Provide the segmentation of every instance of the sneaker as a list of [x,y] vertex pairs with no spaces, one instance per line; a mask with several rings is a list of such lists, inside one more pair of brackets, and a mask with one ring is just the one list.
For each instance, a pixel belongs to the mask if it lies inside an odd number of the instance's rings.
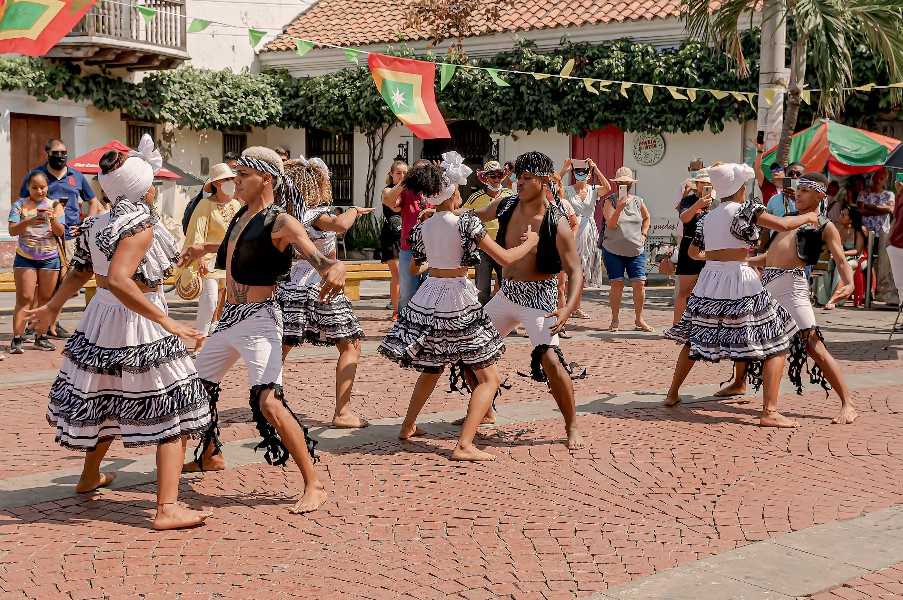
[[12,354],[23,354],[24,352],[23,346],[24,342],[24,337],[13,337],[13,338],[10,344],[9,353]]
[[35,337],[35,332],[30,326],[26,326],[26,328],[22,336],[23,342],[28,341],[32,341]]
[[56,347],[48,340],[46,336],[37,336],[34,343],[33,347],[36,349],[46,351],[55,351]]
[[61,323],[57,322],[55,326],[55,332],[52,330],[48,332],[48,337],[59,339],[67,339],[72,336],[69,331],[63,327]]

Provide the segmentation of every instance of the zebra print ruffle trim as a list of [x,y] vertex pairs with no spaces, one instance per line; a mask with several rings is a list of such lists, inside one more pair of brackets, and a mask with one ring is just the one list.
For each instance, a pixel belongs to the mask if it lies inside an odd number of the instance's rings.
[[89,340],[82,331],[76,331],[67,341],[62,354],[67,358],[80,370],[98,374],[120,376],[124,373],[136,374],[143,373],[188,356],[188,352],[181,340],[177,336],[169,335],[153,342],[131,346],[110,348],[97,345]]

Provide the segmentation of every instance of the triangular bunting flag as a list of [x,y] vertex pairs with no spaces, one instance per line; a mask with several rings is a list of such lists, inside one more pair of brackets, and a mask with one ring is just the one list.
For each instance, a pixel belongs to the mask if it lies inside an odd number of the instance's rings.
[[774,87],[765,87],[762,92],[762,97],[767,107],[771,107],[773,104],[776,97],[777,91]]
[[297,38],[294,38],[294,42],[296,47],[295,53],[300,57],[305,56],[309,51],[313,49],[315,43]]
[[457,69],[457,65],[444,63],[440,67],[440,90],[444,90],[444,89],[453,77]]
[[620,93],[623,97],[627,98],[628,97],[627,90],[629,88],[634,84],[627,82],[622,82],[620,86]]
[[869,83],[856,87],[852,88],[857,91],[869,92],[876,87],[876,83]]
[[551,77],[551,75],[546,73],[532,73],[532,76],[537,80],[542,80],[547,79]]
[[608,86],[609,86],[614,82],[608,81],[603,81],[605,80],[598,82],[599,89],[602,91],[610,91]]
[[753,93],[747,93],[746,96],[749,103],[752,108],[755,109],[757,108],[756,102],[757,94]]
[[737,101],[744,102],[748,101],[748,98],[743,94],[739,92],[730,92],[730,93]]
[[146,24],[150,24],[154,19],[157,13],[156,9],[145,6],[137,5],[135,7],[137,11],[142,17]]
[[375,84],[381,96],[395,115],[405,125],[420,139],[450,138],[450,134],[436,102],[434,89],[435,63],[431,62],[399,58],[370,52],[368,59],[368,64]]
[[498,69],[487,68],[485,70],[489,75],[492,80],[500,87],[509,87],[509,83],[503,79],[498,75]]
[[802,90],[800,93],[801,100],[807,105],[811,103],[811,91],[809,90]]
[[562,69],[560,73],[560,77],[569,77],[573,71],[575,63],[575,59],[571,58],[566,63]]
[[649,85],[643,85],[642,90],[647,100],[647,102],[651,103],[654,91],[653,86]]
[[593,80],[588,78],[582,80],[585,88],[590,92],[598,96],[599,91],[593,87]]
[[262,39],[266,34],[266,32],[257,29],[249,28],[248,31],[249,40],[252,48],[256,48],[259,44]]
[[706,90],[709,91],[716,99],[720,100],[726,98],[729,94],[730,93],[718,90]]
[[676,87],[672,86],[666,86],[666,88],[674,99],[679,100],[687,100],[687,97],[679,92]]
[[355,65],[359,64],[359,53],[353,49],[345,50],[344,54],[347,60]]
[[204,30],[210,25],[210,21],[194,18],[191,22],[187,29],[187,33],[195,33],[200,32]]
[[693,88],[688,88],[686,91],[687,95],[691,101],[691,102],[695,102],[697,97],[697,90]]

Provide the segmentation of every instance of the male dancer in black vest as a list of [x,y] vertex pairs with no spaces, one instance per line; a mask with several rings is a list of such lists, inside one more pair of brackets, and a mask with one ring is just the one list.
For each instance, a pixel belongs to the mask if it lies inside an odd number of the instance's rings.
[[[552,160],[541,152],[527,152],[515,160],[518,196],[498,199],[485,208],[474,211],[484,222],[499,218],[497,241],[504,248],[516,246],[529,228],[540,233],[538,246],[524,258],[504,268],[501,288],[484,309],[503,338],[522,323],[534,347],[531,357],[531,375],[535,380],[547,382],[554,398],[565,419],[568,449],[577,449],[584,446],[577,429],[572,369],[565,361],[559,346],[558,334],[579,304],[583,282],[582,268],[576,249],[576,243],[565,214],[554,200],[555,192],[550,181],[555,172]],[[563,308],[557,308],[557,275],[563,269],[568,276],[567,302]],[[552,203],[546,197],[550,191],[553,197]]]
[[252,414],[263,440],[256,448],[264,448],[266,461],[274,465],[283,465],[291,455],[301,470],[305,483],[304,494],[290,512],[304,513],[316,510],[325,502],[326,492],[314,469],[313,448],[315,444],[285,402],[282,385],[282,317],[274,298],[277,280],[289,272],[294,248],[317,269],[323,278],[322,298],[329,299],[344,288],[345,268],[341,262],[329,259],[317,250],[300,222],[285,212],[283,206],[299,202],[299,197],[274,204],[274,190],[283,197],[290,182],[283,179],[283,162],[274,151],[260,146],[245,149],[237,163],[236,194],[247,203],[233,219],[222,245],[198,245],[187,248],[182,257],[183,264],[218,249],[217,267],[226,270],[226,302],[221,318],[196,361],[198,375],[210,391],[213,422],[199,449],[196,460],[185,469],[224,468],[218,437],[215,406],[221,380],[238,358],[244,360],[248,373]]

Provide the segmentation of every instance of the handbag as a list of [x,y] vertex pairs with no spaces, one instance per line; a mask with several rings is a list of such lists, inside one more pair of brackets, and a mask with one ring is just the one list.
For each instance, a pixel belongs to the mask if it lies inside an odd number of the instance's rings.
[[200,295],[202,287],[201,275],[190,265],[180,271],[176,281],[175,291],[180,298],[187,301],[192,301],[197,299]]

